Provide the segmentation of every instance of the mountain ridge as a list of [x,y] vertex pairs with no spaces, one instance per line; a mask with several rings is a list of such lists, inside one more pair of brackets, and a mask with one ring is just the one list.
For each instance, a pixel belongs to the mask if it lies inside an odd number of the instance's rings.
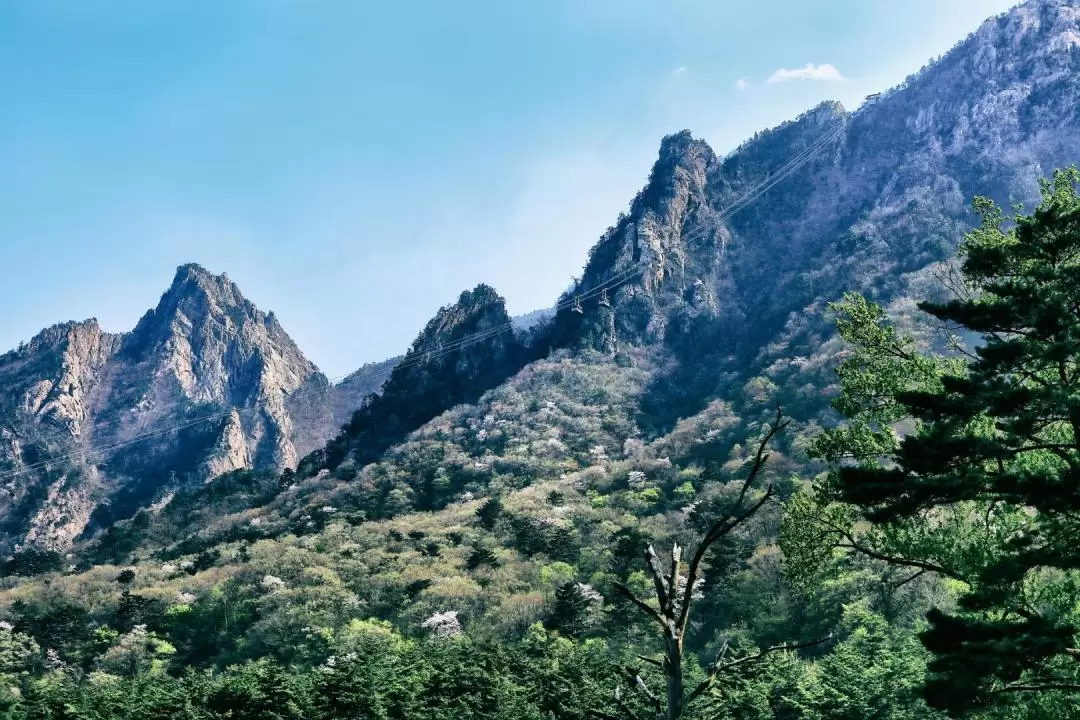
[[[679,601],[695,603],[679,657],[695,681],[719,668],[712,689],[686,717],[943,717],[918,695],[933,667],[918,640],[928,609],[954,601],[961,580],[927,568],[923,530],[901,525],[899,545],[917,545],[914,564],[833,556],[831,544],[873,539],[803,493],[828,468],[810,449],[836,419],[837,365],[851,350],[836,334],[829,303],[854,290],[882,305],[915,347],[945,343],[917,312],[916,300],[941,298],[957,244],[974,222],[970,203],[977,194],[1005,203],[1035,199],[1039,174],[1080,161],[1080,68],[1080,0],[1034,0],[984,24],[945,56],[854,113],[827,101],[719,156],[687,130],[664,137],[646,185],[591,249],[582,279],[533,324],[515,324],[495,288],[479,284],[438,310],[403,355],[343,382],[359,392],[369,377],[386,374],[333,438],[303,455],[295,469],[232,469],[207,482],[154,481],[175,494],[133,498],[134,515],[86,521],[89,531],[61,551],[27,548],[6,559],[0,590],[0,620],[42,645],[50,670],[30,669],[27,691],[53,690],[62,709],[135,690],[138,702],[172,682],[154,706],[264,715],[279,699],[292,716],[356,714],[539,717],[621,716],[636,696],[610,692],[621,681],[660,689],[673,664],[654,659],[661,642],[644,598],[665,597],[665,578],[642,571],[642,548],[694,548],[703,536],[727,527],[703,559],[704,574]],[[163,371],[140,376],[161,395],[182,384],[177,367],[209,397],[259,398],[265,374],[250,371],[251,395],[240,393],[213,369],[281,359],[289,348],[259,344],[274,333],[270,316],[213,312],[196,287],[194,300],[169,301],[124,362]],[[124,342],[90,324],[71,324],[42,335],[37,352],[0,358],[0,375],[40,389],[40,403],[0,394],[16,423],[0,429],[0,442],[18,441],[19,423],[64,429],[119,380],[100,373]],[[199,451],[183,458],[173,439],[139,449],[178,471],[220,457],[222,470],[253,463],[249,428],[244,405],[229,407],[214,432],[179,438]],[[87,508],[95,477],[72,487],[55,473],[37,488],[45,528]],[[971,533],[941,547],[949,561],[981,554],[1016,530],[990,509]],[[295,427],[326,427],[326,405],[303,403],[329,391],[329,380],[315,373],[283,400]],[[1076,704],[1049,694],[1026,706],[1027,690],[981,718],[1066,717]],[[1068,579],[1052,601],[1033,593],[1039,613],[1075,615]],[[241,332],[235,347],[226,347],[210,315]],[[521,693],[507,693],[503,667],[522,673]],[[69,376],[88,389],[59,404]],[[101,471],[122,470],[135,459],[120,452]],[[744,523],[728,526],[736,507],[753,505]],[[779,647],[760,671],[738,671]],[[417,705],[395,704],[414,685]],[[867,677],[888,681],[867,693]]]
[[[1038,0],[985,23],[942,58],[853,114],[827,100],[793,120],[757,134],[721,158],[687,130],[663,138],[647,184],[591,251],[581,282],[561,298],[555,315],[528,330],[530,350],[515,348],[509,361],[467,392],[446,392],[429,410],[435,413],[492,388],[532,358],[563,348],[592,348],[617,359],[635,347],[656,346],[672,356],[651,386],[668,411],[656,413],[658,431],[698,411],[712,399],[737,393],[736,383],[776,364],[778,348],[796,346],[819,333],[822,304],[845,289],[859,289],[886,299],[904,296],[916,272],[946,258],[971,220],[966,200],[981,190],[998,200],[1031,199],[1036,191],[1035,172],[1080,158],[1078,134],[1069,132],[1080,91],[1071,79],[1080,63],[1077,4],[1063,0]],[[178,396],[190,405],[206,403],[235,407],[211,438],[199,439],[217,459],[203,474],[250,467],[294,467],[346,420],[346,406],[361,407],[363,397],[338,402],[333,410],[302,400],[333,392],[328,380],[306,359],[273,317],[247,302],[228,278],[193,265],[180,266],[168,291],[130,333],[112,337],[90,327],[74,332],[88,356],[70,361],[73,395],[57,391],[63,375],[38,386],[29,405],[56,414],[84,441],[86,409],[120,396],[137,412],[112,419],[129,433],[161,422],[155,414]],[[428,371],[420,384],[438,388],[453,379],[452,363]],[[354,379],[337,386],[362,387],[357,395],[368,396],[373,388]],[[437,349],[414,343],[405,360]],[[18,414],[9,425],[25,427],[37,415]],[[453,321],[430,332],[456,338]],[[568,301],[579,294],[588,298],[579,314]],[[23,462],[9,441],[8,464]],[[394,376],[390,361],[376,372]],[[65,360],[52,358],[54,376]],[[799,374],[774,378],[781,386]],[[114,372],[95,373],[102,361]],[[416,429],[407,422],[394,436]],[[125,385],[124,374],[144,380]],[[511,326],[503,308],[496,318]]]

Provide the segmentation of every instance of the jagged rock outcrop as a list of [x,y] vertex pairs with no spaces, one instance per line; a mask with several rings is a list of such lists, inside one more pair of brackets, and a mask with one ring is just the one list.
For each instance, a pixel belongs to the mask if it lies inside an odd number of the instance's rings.
[[[775,338],[794,317],[849,288],[890,296],[904,293],[907,274],[949,256],[972,221],[970,198],[979,193],[1006,204],[1036,200],[1039,177],[1080,160],[1080,3],[1075,0],[1033,0],[985,24],[945,56],[852,114],[836,103],[824,103],[791,122],[759,134],[722,159],[687,131],[665,138],[647,186],[594,248],[575,294],[585,294],[584,315],[565,307],[559,312],[553,345],[584,344],[613,352],[622,343],[685,342],[691,335],[698,346],[715,342],[744,362]],[[610,310],[600,305],[598,291],[609,285]]]
[[0,358],[0,514],[0,526],[7,541],[62,547],[88,529],[100,528],[149,504],[178,484],[208,480],[223,472],[248,467],[281,469],[295,466],[299,458],[332,437],[351,410],[362,404],[361,392],[375,390],[390,370],[379,366],[358,373],[344,386],[333,386],[300,351],[275,318],[252,305],[225,275],[215,275],[194,264],[180,267],[169,289],[129,334],[116,335],[103,332],[95,320],[51,326],[22,347]]
[[503,299],[491,287],[481,284],[472,290],[463,292],[456,303],[441,308],[420,333],[401,362],[396,366],[378,395],[371,396],[344,427],[341,433],[323,449],[305,458],[297,472],[310,475],[322,469],[336,469],[347,461],[356,469],[377,459],[383,451],[435,416],[456,405],[475,401],[485,391],[497,385],[519,369],[530,359],[529,352],[517,337]]
[[125,338],[112,374],[117,377],[146,379],[143,384],[117,386],[113,399],[137,410],[125,414],[121,425],[134,428],[156,423],[163,417],[176,416],[177,403],[190,407],[205,405],[243,410],[225,421],[222,432],[241,433],[246,447],[223,449],[232,464],[242,461],[261,467],[294,467],[298,457],[293,441],[292,419],[286,408],[286,396],[323,379],[317,368],[307,360],[271,313],[265,314],[248,301],[225,275],[214,275],[193,264],[180,267],[172,284],[155,309],[148,312]]

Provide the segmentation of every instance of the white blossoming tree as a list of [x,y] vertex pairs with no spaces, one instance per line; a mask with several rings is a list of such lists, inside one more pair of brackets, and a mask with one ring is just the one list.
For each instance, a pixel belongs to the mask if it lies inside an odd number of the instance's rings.
[[436,613],[421,623],[421,627],[429,632],[433,638],[442,639],[446,639],[456,637],[462,633],[462,628],[458,616],[458,611],[450,610],[440,613]]

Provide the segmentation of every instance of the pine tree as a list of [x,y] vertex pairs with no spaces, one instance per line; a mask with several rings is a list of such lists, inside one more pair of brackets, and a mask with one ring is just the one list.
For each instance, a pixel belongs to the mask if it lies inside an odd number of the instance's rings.
[[548,622],[549,627],[570,636],[579,636],[587,629],[589,612],[593,604],[603,600],[596,591],[586,585],[571,581],[557,587],[555,594],[555,601]]
[[475,511],[479,522],[482,527],[488,530],[493,530],[503,511],[503,504],[498,496],[493,496],[487,500]]
[[[950,326],[960,326],[983,336],[962,372],[922,375],[929,382],[903,382],[865,364],[860,380],[864,397],[882,387],[895,414],[881,419],[888,423],[906,416],[916,420],[916,430],[893,444],[883,424],[849,424],[846,437],[834,434],[833,459],[853,458],[859,461],[832,474],[832,497],[858,509],[864,517],[894,535],[957,517],[957,508],[980,509],[982,518],[968,512],[967,534],[984,538],[981,551],[950,555],[950,548],[925,549],[914,567],[939,571],[967,584],[955,611],[932,610],[923,642],[935,656],[925,694],[933,706],[960,713],[1020,693],[1040,691],[1080,692],[1080,675],[1076,668],[1076,572],[1080,564],[1080,340],[1080,172],[1059,170],[1052,183],[1044,181],[1042,204],[1029,216],[1016,216],[1014,227],[1006,228],[1004,214],[988,199],[975,200],[983,224],[964,241],[962,275],[969,292],[944,303],[921,303],[921,309]],[[875,450],[885,451],[885,459],[873,458]]]

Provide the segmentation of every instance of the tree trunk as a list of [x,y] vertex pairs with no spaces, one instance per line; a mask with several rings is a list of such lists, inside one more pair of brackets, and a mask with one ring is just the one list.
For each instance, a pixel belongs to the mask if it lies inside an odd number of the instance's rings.
[[667,681],[667,710],[665,720],[681,720],[684,710],[684,686],[682,662],[683,658],[682,638],[677,635],[677,630],[670,632],[665,642],[666,648],[665,658]]

